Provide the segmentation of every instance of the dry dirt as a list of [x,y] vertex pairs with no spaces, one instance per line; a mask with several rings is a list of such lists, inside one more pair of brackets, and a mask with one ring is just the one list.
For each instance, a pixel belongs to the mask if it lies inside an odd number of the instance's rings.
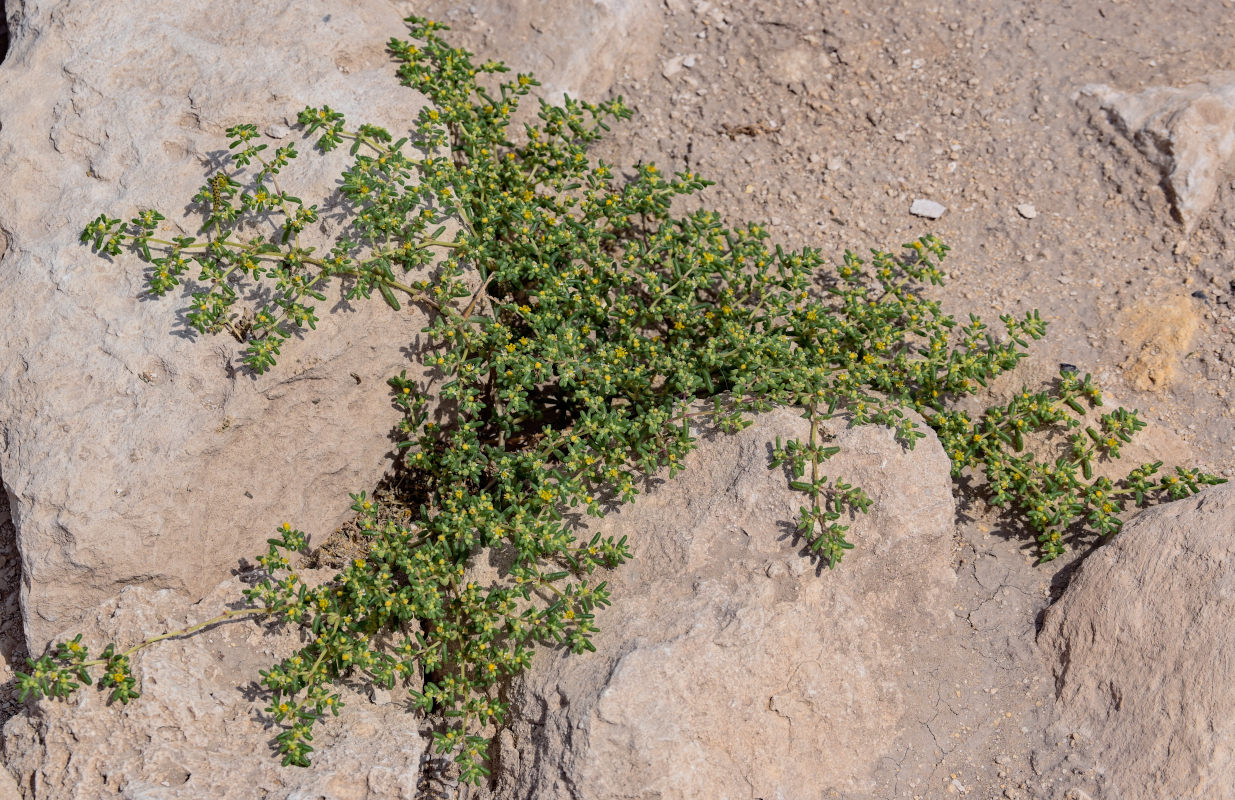
[[[991,0],[942,4],[923,0],[877,3],[854,0],[664,0],[628,63],[599,95],[623,94],[636,113],[598,148],[607,162],[624,167],[653,160],[668,170],[691,169],[717,182],[701,199],[731,220],[761,220],[786,246],[814,245],[838,260],[845,249],[892,248],[931,231],[954,248],[946,265],[951,283],[939,293],[951,313],[989,318],[1038,308],[1051,325],[1025,370],[1025,382],[1047,381],[1061,361],[1076,365],[1152,423],[1149,441],[1168,462],[1181,460],[1227,475],[1235,474],[1235,420],[1230,403],[1235,371],[1235,176],[1227,177],[1209,214],[1189,237],[1174,216],[1159,173],[1095,111],[1073,97],[1084,84],[1105,83],[1122,90],[1182,84],[1227,67],[1235,13],[1230,0],[1173,4],[1103,0],[1046,3]],[[1079,553],[1036,568],[1024,535],[975,503],[964,503],[954,551],[958,580],[954,624],[968,644],[924,667],[919,690],[938,693],[937,714],[907,722],[900,747],[874,763],[884,797],[1105,798],[1103,774],[1054,713],[1052,677],[1033,644],[1040,612],[1063,588]],[[527,42],[551,52],[570,1],[475,0],[472,4],[432,0],[396,5],[451,23],[464,46],[523,70],[547,67],[528,55]],[[0,632],[0,679],[21,648],[11,624]],[[937,200],[949,209],[935,222],[909,215],[914,198]],[[0,562],[13,564],[13,534],[0,507]],[[14,591],[5,591],[4,619],[12,621]],[[1037,211],[1030,219],[1016,210],[1027,203]],[[0,579],[15,589],[10,569]],[[0,703],[0,722],[12,711]]]

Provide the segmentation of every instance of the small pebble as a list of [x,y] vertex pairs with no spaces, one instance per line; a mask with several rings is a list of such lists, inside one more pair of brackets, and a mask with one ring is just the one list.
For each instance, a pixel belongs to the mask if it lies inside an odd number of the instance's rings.
[[935,201],[920,198],[914,200],[909,211],[913,215],[933,219],[938,219],[946,212],[946,207]]
[[1026,203],[1017,205],[1016,208],[1017,212],[1025,219],[1034,219],[1037,215],[1037,211],[1034,205]]
[[679,73],[683,68],[687,59],[690,58],[693,66],[694,60],[689,54],[684,54],[670,58],[663,63],[661,73],[666,79],[671,78]]

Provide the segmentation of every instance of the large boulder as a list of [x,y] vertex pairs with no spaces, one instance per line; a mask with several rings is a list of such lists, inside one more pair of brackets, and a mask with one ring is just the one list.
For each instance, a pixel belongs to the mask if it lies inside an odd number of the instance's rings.
[[1235,626],[1235,483],[1212,487],[1191,498],[1144,511],[1126,525],[1115,540],[1085,559],[1061,599],[1047,610],[1039,640],[1053,667],[1060,724],[1089,741],[1113,797],[1162,797],[1215,800],[1235,799]]
[[[414,800],[430,737],[421,733],[423,718],[381,691],[381,705],[344,687],[345,709],[316,726],[311,768],[282,767],[272,742],[279,729],[262,710],[270,700],[257,684],[258,673],[298,649],[301,628],[266,631],[253,622],[241,619],[215,626],[192,636],[159,643],[133,656],[133,667],[141,696],[125,705],[107,703],[107,693],[86,686],[67,701],[40,700],[7,722],[0,738],[0,759],[29,798],[56,800],[202,800],[251,800],[258,797],[345,800]],[[116,640],[122,648],[154,635],[203,621],[236,604],[245,585],[234,577],[218,585],[196,607],[174,591],[133,586],[97,607],[82,621],[83,641],[97,654],[103,643]],[[302,572],[310,583],[330,576],[331,572]],[[6,799],[0,774],[0,800]]]
[[[8,240],[0,275],[4,335],[0,339],[0,473],[11,501],[22,559],[24,631],[32,652],[41,652],[52,633],[70,628],[83,610],[133,584],[201,596],[243,558],[259,552],[276,524],[290,519],[315,538],[333,530],[347,515],[348,493],[372,487],[382,474],[397,417],[383,380],[408,365],[407,350],[427,321],[418,308],[394,312],[378,300],[347,304],[338,292],[321,306],[318,330],[286,344],[279,366],[259,378],[236,368],[239,344],[228,335],[202,339],[187,329],[182,310],[190,288],[157,302],[144,295],[144,265],[132,254],[103,260],[77,241],[80,230],[99,212],[126,219],[140,208],[157,207],[169,216],[163,234],[196,233],[202,220],[184,207],[227,147],[226,127],[254,121],[272,146],[295,139],[302,154],[283,175],[283,187],[311,204],[328,205],[347,157],[344,147],[323,158],[287,127],[306,104],[327,104],[360,121],[408,131],[424,100],[399,84],[383,47],[389,37],[407,34],[398,12],[387,0],[358,0],[343,7],[328,0],[195,0],[98,3],[8,0],[13,42],[0,72],[0,241]],[[308,245],[328,241],[331,225],[307,232]]]
[[763,415],[742,433],[706,441],[688,459],[682,474],[590,527],[606,535],[629,535],[636,558],[606,577],[612,589],[613,606],[598,612],[597,652],[581,655],[543,651],[511,690],[514,724],[500,738],[498,798],[556,798],[806,798],[876,791],[873,766],[893,748],[906,718],[930,718],[934,694],[908,691],[914,666],[934,662],[935,635],[948,632],[955,575],[950,562],[954,511],[947,458],[932,434],[907,451],[885,427],[834,428],[841,452],[822,471],[866,488],[874,502],[869,514],[854,518],[849,537],[856,546],[832,572],[812,561],[792,539],[793,523],[807,496],[789,488],[784,470],[768,470],[770,450],[776,437],[806,439],[810,425],[793,409]]

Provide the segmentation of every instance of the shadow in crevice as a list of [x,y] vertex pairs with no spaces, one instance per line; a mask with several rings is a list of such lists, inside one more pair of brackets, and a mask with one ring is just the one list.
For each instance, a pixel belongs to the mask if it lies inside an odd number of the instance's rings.
[[0,727],[20,710],[14,671],[24,669],[27,653],[21,621],[20,597],[21,577],[21,561],[16,540],[16,531],[10,515],[8,494],[0,477],[0,682]]
[[6,57],[9,49],[10,35],[7,18],[7,5],[5,0],[0,0],[0,64],[2,64]]

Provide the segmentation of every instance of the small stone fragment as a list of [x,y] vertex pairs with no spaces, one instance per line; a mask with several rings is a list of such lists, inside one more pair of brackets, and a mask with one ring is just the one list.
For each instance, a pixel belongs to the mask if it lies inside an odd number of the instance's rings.
[[1026,203],[1017,205],[1016,209],[1019,215],[1028,220],[1032,220],[1036,217],[1038,212],[1033,204]]
[[946,212],[946,207],[935,201],[920,198],[914,200],[909,211],[913,215],[933,219],[938,219]]
[[671,78],[681,72],[683,68],[688,69],[692,68],[696,65],[698,56],[697,54],[682,54],[668,59],[663,63],[661,73],[666,79]]

